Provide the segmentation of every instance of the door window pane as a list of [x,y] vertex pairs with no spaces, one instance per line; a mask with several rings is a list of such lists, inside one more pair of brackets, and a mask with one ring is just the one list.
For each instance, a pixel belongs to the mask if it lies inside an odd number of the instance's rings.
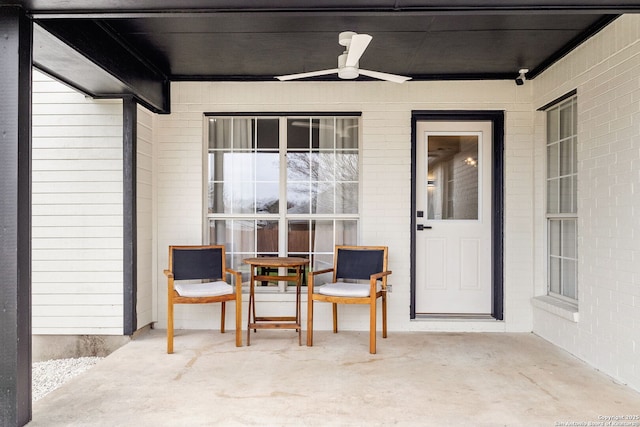
[[478,219],[479,176],[478,135],[446,135],[442,136],[432,135],[428,137],[427,146],[428,155],[427,190],[428,219],[441,220]]

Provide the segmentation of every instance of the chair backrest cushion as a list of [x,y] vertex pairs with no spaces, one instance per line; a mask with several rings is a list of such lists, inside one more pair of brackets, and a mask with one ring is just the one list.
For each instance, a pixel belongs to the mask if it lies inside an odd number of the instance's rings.
[[384,250],[356,249],[342,249],[338,248],[336,255],[336,279],[346,279],[369,280],[371,274],[375,274],[384,270]]
[[175,280],[184,280],[207,279],[217,280],[225,278],[222,253],[223,248],[188,249],[180,248],[173,248],[173,261],[172,270]]

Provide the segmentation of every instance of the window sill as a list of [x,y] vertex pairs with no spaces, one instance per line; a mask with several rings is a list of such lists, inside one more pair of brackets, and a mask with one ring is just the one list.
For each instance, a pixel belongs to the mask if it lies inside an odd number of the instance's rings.
[[532,298],[532,302],[533,306],[548,312],[575,323],[579,323],[579,313],[577,305],[575,305],[546,295]]

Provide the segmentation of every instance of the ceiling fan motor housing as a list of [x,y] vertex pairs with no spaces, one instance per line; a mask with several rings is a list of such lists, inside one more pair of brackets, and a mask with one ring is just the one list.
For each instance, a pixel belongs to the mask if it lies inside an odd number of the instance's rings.
[[339,43],[340,45],[348,47],[350,45],[352,37],[357,34],[358,33],[356,33],[352,31],[344,31],[339,34]]
[[358,68],[359,66],[359,62],[354,65],[356,66],[347,66],[345,65],[348,53],[342,53],[338,58],[338,76],[342,79],[354,79],[359,76],[359,72]]

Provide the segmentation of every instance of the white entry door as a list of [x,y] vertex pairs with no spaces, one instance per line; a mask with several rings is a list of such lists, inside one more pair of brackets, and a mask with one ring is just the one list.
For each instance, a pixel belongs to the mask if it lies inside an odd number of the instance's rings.
[[418,229],[416,233],[416,314],[471,315],[490,315],[492,310],[491,255],[492,234],[491,229],[492,166],[492,123],[487,121],[457,122],[438,122],[426,121],[417,123],[417,160],[416,196]]

